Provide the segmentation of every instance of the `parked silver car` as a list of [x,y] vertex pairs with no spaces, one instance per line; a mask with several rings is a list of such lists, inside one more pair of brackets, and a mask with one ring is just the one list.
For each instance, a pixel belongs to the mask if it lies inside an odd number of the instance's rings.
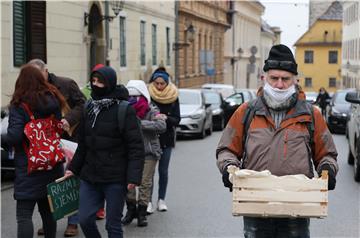
[[212,119],[212,113],[211,104],[205,104],[205,98],[204,94],[201,90],[197,89],[179,89],[179,100],[180,106],[181,120],[177,129],[177,135],[196,135],[203,139],[206,135],[206,134],[211,135],[213,126]]
[[212,84],[208,83],[210,84],[204,84],[200,87],[203,89],[208,89],[216,91],[220,93],[224,99],[233,94],[234,92],[235,94],[235,90],[233,86],[234,85],[224,84]]
[[356,91],[354,92],[347,92],[345,99],[346,101],[351,103],[351,111],[347,125],[346,135],[348,139],[349,149],[348,160],[348,164],[354,165],[354,178],[356,182],[360,182],[360,91]]

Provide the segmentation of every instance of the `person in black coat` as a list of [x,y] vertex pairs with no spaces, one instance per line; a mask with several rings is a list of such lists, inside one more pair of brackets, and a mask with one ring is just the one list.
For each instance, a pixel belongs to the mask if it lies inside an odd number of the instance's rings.
[[[165,133],[160,134],[160,142],[163,153],[162,153],[158,168],[159,176],[159,184],[157,208],[160,211],[167,211],[168,208],[165,202],[165,199],[168,181],[168,171],[172,149],[175,145],[175,136],[176,127],[179,123],[181,118],[180,116],[180,112],[178,96],[178,90],[175,85],[170,82],[170,77],[163,67],[161,67],[155,70],[150,79],[149,90],[152,102],[159,108],[160,112],[166,116],[166,122],[167,128]],[[151,201],[148,205],[147,212],[152,214],[153,210]]]
[[125,197],[127,189],[133,189],[136,185],[140,185],[141,181],[144,162],[144,147],[140,125],[134,109],[128,105],[126,114],[124,127],[121,132],[119,128],[118,111],[119,95],[116,85],[116,72],[110,67],[103,67],[92,72],[90,81],[92,90],[91,95],[92,99],[87,102],[84,116],[79,127],[78,147],[64,177],[72,176],[74,174],[80,177],[80,190],[79,213],[80,225],[86,237],[101,237],[96,225],[96,213],[103,204],[104,198],[107,204],[106,209],[106,229],[108,233],[108,237],[123,237],[123,233],[121,224],[121,220]]
[[321,109],[322,113],[322,115],[325,115],[326,110],[326,106],[328,105],[330,98],[329,94],[328,93],[323,86],[319,89],[319,93],[318,95],[315,103],[318,104]]
[[35,204],[37,204],[42,219],[45,237],[56,238],[56,222],[52,216],[48,202],[47,195],[47,185],[63,175],[63,164],[56,165],[52,170],[28,172],[28,159],[25,151],[23,147],[23,143],[28,143],[28,140],[24,133],[24,127],[30,121],[30,117],[23,107],[23,102],[30,108],[36,119],[48,117],[53,114],[59,121],[61,118],[61,109],[66,106],[65,100],[57,88],[47,82],[41,73],[39,69],[31,65],[26,65],[22,67],[15,85],[15,89],[10,103],[9,112],[9,122],[7,134],[1,135],[1,140],[2,146],[8,147],[12,147],[15,152],[14,159],[15,168],[14,197],[16,201],[17,237],[33,237],[34,229],[32,219]]

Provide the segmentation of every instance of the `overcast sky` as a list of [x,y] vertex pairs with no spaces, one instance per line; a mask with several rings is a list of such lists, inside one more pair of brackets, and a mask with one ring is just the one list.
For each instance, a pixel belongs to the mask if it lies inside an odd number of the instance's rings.
[[287,45],[292,49],[295,42],[307,31],[308,27],[309,4],[309,0],[259,0],[265,7],[265,11],[262,17],[270,26],[277,26],[281,28],[281,43]]

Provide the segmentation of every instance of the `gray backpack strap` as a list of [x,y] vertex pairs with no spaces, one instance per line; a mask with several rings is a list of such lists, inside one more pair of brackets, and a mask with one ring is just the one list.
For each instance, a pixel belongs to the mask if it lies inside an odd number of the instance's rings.
[[242,122],[244,126],[243,134],[243,138],[242,142],[243,146],[243,154],[241,164],[241,168],[243,168],[246,157],[247,157],[246,152],[245,146],[247,138],[248,131],[251,123],[255,114],[255,106],[257,102],[258,98],[254,100],[250,101],[244,115]]
[[127,108],[129,104],[129,102],[124,100],[121,100],[118,105],[118,116],[117,114],[118,119],[118,123],[120,132],[122,132],[124,128],[126,114]]

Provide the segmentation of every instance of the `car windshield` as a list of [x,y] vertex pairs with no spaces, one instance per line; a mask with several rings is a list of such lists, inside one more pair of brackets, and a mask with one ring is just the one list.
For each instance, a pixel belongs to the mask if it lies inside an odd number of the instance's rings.
[[180,104],[194,105],[198,105],[201,104],[201,100],[200,93],[193,91],[179,91],[179,100]]
[[337,92],[335,95],[334,102],[338,104],[348,104],[348,103],[345,99],[347,92],[345,91],[343,92]]
[[231,97],[226,98],[226,102],[231,103],[237,104],[241,104],[243,103],[243,99],[241,94],[239,93],[237,93],[230,96]]
[[212,104],[219,105],[221,104],[221,100],[219,96],[219,94],[212,92],[204,92],[205,98],[206,103]]

